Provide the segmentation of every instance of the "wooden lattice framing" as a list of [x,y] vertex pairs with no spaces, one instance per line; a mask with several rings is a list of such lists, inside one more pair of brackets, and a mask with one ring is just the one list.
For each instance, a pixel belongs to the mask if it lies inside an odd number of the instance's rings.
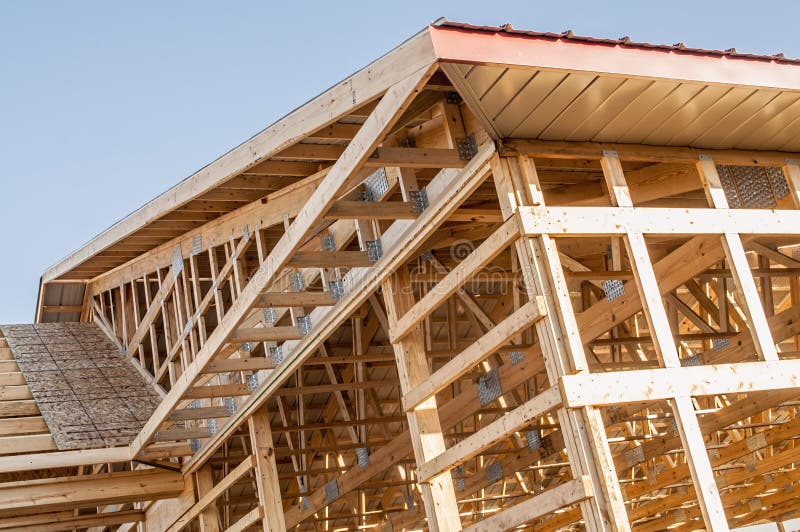
[[[568,138],[497,138],[503,123],[486,111],[493,104],[476,93],[473,79],[433,27],[172,190],[174,199],[194,187],[205,192],[171,203],[161,197],[45,273],[37,319],[52,315],[97,323],[162,398],[155,412],[129,446],[57,452],[33,402],[13,395],[26,386],[6,340],[0,337],[0,528],[159,530],[512,530],[721,530],[761,522],[780,522],[800,510],[797,403],[800,380],[800,172],[795,153],[714,146],[699,148],[579,141]],[[770,176],[771,209],[731,208],[723,164],[759,169],[738,174],[737,194],[749,193],[747,175]],[[723,68],[718,79],[712,65],[697,82],[741,88],[745,74]],[[82,283],[81,302],[45,303],[59,285]],[[637,62],[616,73],[641,82]],[[484,63],[493,64],[507,56],[488,46]],[[467,49],[461,63],[480,64]],[[510,69],[503,76],[525,78],[528,74]]]

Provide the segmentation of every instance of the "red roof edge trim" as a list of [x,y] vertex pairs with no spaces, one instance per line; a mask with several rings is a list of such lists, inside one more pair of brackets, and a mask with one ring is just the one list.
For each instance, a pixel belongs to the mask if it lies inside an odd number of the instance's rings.
[[570,30],[561,33],[545,32],[539,32],[531,30],[521,30],[513,28],[510,23],[500,27],[490,26],[481,26],[444,20],[436,23],[435,27],[458,29],[473,32],[498,33],[530,37],[555,41],[566,41],[599,45],[618,46],[628,48],[663,51],[715,57],[726,57],[740,59],[800,65],[800,59],[794,59],[786,58],[783,53],[768,55],[741,53],[734,48],[724,50],[716,50],[688,47],[681,43],[670,45],[634,41],[627,37],[612,39],[576,35]]

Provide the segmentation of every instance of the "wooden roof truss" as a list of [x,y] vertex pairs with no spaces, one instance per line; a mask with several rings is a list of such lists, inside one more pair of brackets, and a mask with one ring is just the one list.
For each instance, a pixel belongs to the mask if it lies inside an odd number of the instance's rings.
[[[15,399],[0,396],[0,528],[129,530],[141,523],[149,530],[513,530],[716,530],[791,517],[800,509],[797,441],[800,333],[800,166],[792,152],[561,141],[534,138],[495,139],[473,97],[462,99],[434,59],[414,50],[397,69],[341,110],[334,100],[312,130],[265,149],[271,155],[233,171],[221,161],[209,167],[223,185],[206,191],[197,211],[177,208],[159,218],[180,234],[156,240],[145,226],[106,246],[122,253],[117,260],[86,255],[55,267],[47,281],[54,283],[88,279],[79,317],[97,323],[164,398],[130,447],[76,451],[25,448],[47,433]],[[779,177],[758,208],[731,207],[730,169]],[[10,349],[0,344],[5,386],[19,385]],[[212,218],[191,217],[217,202],[220,209]],[[741,179],[738,198],[752,193]]]

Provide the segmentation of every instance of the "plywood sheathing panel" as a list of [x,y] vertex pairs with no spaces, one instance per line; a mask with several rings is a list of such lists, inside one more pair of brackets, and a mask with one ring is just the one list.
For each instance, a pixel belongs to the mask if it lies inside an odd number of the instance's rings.
[[46,323],[33,325],[1,325],[0,329],[7,339],[12,352],[59,450],[96,448],[128,445],[160,403],[158,396],[129,361],[118,350],[94,323]]

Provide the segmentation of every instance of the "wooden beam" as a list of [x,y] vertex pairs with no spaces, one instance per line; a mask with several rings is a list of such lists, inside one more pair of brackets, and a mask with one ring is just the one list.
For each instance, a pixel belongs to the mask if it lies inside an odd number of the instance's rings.
[[248,342],[259,342],[274,341],[297,340],[303,337],[298,328],[293,326],[277,326],[275,327],[243,328],[235,330],[229,337],[229,341],[237,343]]
[[728,364],[705,365],[694,367],[673,367],[575,375],[569,375],[562,378],[562,390],[565,402],[572,408],[589,405],[605,405],[664,400],[678,396],[684,397],[722,395],[788,389],[800,387],[800,360],[782,360],[767,362],[743,362]]
[[436,310],[442,303],[462,286],[479,270],[483,268],[503,251],[519,235],[519,227],[516,220],[510,220],[505,223],[446,275],[434,288],[429,291],[406,313],[400,318],[392,332],[394,342],[404,336],[417,324]]
[[621,206],[617,207],[520,207],[519,212],[523,232],[530,236],[548,234],[553,237],[600,236],[636,233],[659,235],[697,235],[730,233],[783,236],[796,234],[796,229],[800,223],[800,212],[788,210],[746,209],[729,209],[719,210],[684,208],[664,208]]
[[567,482],[505,509],[491,516],[463,529],[463,532],[490,532],[511,530],[530,521],[535,518],[540,517],[564,507],[573,505],[594,495],[590,477],[584,476],[577,479]]
[[282,532],[286,530],[286,526],[284,514],[280,499],[281,490],[276,466],[274,442],[270,425],[270,417],[267,407],[263,407],[249,418],[248,423],[251,445],[255,459],[255,469],[258,492],[259,504],[263,514],[262,524],[264,532]]
[[[54,532],[88,528],[93,527],[107,527],[129,523],[139,523],[145,521],[145,513],[141,510],[125,510],[77,516],[73,512],[48,514],[28,517],[28,522],[38,521],[30,524],[13,526],[13,531],[26,532]],[[0,529],[8,528],[0,524]],[[16,519],[8,519],[9,523]]]
[[[390,273],[405,264],[411,254],[422,245],[456,208],[474,192],[488,175],[488,160],[495,151],[492,143],[480,146],[478,153],[462,171],[446,170],[439,173],[427,186],[430,206],[414,221],[398,220],[380,236],[384,246],[384,255],[374,267],[368,270],[358,270],[351,272],[354,288],[332,309],[317,309],[312,313],[316,324],[314,333],[298,343],[291,344],[283,363],[259,388],[242,408],[238,410],[203,449],[187,465],[188,470],[203,462],[234,431],[241,425],[252,412],[263,404],[270,395],[281,388],[282,382],[302,365],[307,358],[318,351],[319,342],[331,334],[377,290]],[[296,512],[291,519],[287,516],[287,523],[297,518],[302,520],[315,512],[294,508]],[[324,500],[324,496],[312,494],[308,496],[314,506]]]
[[616,151],[620,160],[665,163],[679,163],[696,164],[701,154],[709,154],[717,163],[754,166],[784,166],[787,157],[799,158],[800,154],[770,151],[734,150],[717,150],[629,144],[534,140],[530,139],[510,139],[504,143],[504,153],[510,155],[518,153],[533,157],[601,160],[605,151]]
[[67,313],[71,312],[80,313],[84,307],[82,305],[46,305],[42,307],[42,313]]
[[300,292],[267,292],[263,293],[259,296],[254,304],[254,308],[281,307],[289,308],[292,307],[305,307],[332,306],[336,302],[330,292],[315,292],[304,291]]
[[139,501],[155,500],[173,497],[183,491],[184,481],[183,476],[179,473],[153,469],[149,470],[56,478],[4,483],[0,484],[0,517],[8,517],[34,512],[48,512],[85,507],[90,507]]
[[[419,485],[423,497],[429,530],[433,532],[445,532],[462,528],[451,475],[447,472],[431,478],[425,483]],[[443,434],[435,397],[429,396],[419,409],[407,411],[409,432],[417,465],[425,463],[446,451]],[[424,340],[418,328],[401,338],[393,341],[393,348],[398,361],[397,365],[402,394],[406,394],[429,379],[431,375],[424,348]],[[409,273],[406,268],[400,268],[386,282],[383,293],[391,332],[400,318],[414,306],[414,300]]]

